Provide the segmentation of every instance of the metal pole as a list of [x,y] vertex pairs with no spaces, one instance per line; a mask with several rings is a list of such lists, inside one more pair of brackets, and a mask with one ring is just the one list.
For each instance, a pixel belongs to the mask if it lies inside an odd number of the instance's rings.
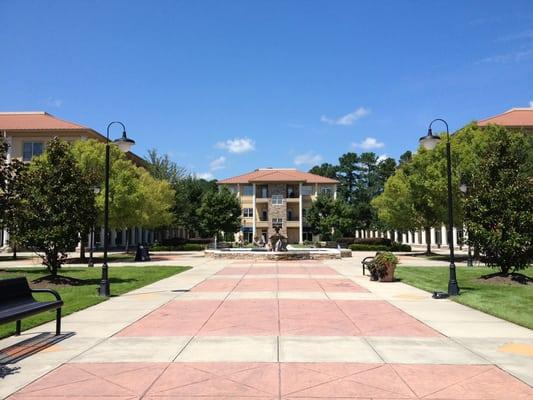
[[459,294],[459,287],[457,282],[454,252],[453,233],[453,209],[452,186],[452,178],[451,155],[451,148],[450,137],[447,124],[447,142],[446,146],[447,160],[447,170],[448,192],[448,242],[450,253],[450,265],[449,267],[450,271],[448,287],[448,293],[450,296]]
[[108,243],[109,225],[108,227],[109,219],[109,180],[110,158],[109,133],[109,124],[107,131],[106,153],[105,164],[105,189],[104,212],[104,235],[103,242],[104,240],[103,253],[102,278],[100,284],[99,291],[99,295],[106,297],[110,296],[110,287],[108,275]]

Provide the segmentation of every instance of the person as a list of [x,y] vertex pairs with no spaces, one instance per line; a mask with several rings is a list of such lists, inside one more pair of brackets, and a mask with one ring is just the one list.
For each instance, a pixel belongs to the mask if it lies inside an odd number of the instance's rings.
[[270,242],[267,242],[266,247],[267,251],[272,251],[272,246]]

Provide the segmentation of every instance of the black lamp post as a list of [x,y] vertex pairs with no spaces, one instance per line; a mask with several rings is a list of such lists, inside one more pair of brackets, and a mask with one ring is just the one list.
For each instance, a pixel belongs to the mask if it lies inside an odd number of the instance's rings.
[[432,132],[432,124],[437,121],[444,123],[446,127],[447,140],[446,145],[447,167],[447,192],[448,222],[448,228],[447,233],[450,256],[450,260],[449,271],[450,269],[448,288],[448,295],[453,296],[459,294],[460,290],[457,282],[454,252],[453,233],[453,211],[452,188],[451,146],[448,123],[442,119],[434,119],[429,125],[427,135],[419,139],[420,144],[427,150],[433,150],[441,139],[439,136],[434,136]]
[[110,127],[114,124],[122,125],[123,131],[122,137],[114,141],[122,151],[127,152],[135,142],[127,137],[125,127],[123,123],[118,121],[113,121],[107,126],[106,145],[105,172],[105,188],[104,211],[104,235],[103,240],[104,244],[103,249],[104,253],[103,258],[102,273],[102,277],[98,291],[100,296],[104,296],[106,297],[110,296],[110,286],[108,274],[108,247],[109,225],[109,184],[110,162],[110,148],[109,133]]

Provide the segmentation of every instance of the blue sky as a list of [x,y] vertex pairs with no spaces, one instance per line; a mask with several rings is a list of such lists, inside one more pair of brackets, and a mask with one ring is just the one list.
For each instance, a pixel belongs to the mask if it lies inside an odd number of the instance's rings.
[[142,156],[152,147],[169,154],[174,161],[196,173],[223,178],[265,166],[294,167],[306,170],[317,162],[334,162],[346,151],[370,151],[395,157],[414,147],[432,118],[445,118],[453,131],[472,120],[484,118],[514,107],[527,107],[533,100],[533,1],[258,1],[164,1],[46,1],[0,0],[0,40],[3,55],[0,64],[0,111],[42,110],[103,132],[108,122],[119,119],[127,125],[129,135],[137,141],[134,151]]

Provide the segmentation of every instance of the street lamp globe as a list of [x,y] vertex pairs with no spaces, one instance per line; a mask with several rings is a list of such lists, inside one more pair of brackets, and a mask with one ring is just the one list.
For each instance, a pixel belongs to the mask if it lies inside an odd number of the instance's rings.
[[135,143],[136,142],[132,139],[128,138],[126,134],[126,131],[124,130],[121,138],[114,140],[114,143],[119,147],[122,152],[127,153]]
[[437,145],[440,141],[442,139],[438,136],[434,136],[432,133],[432,129],[430,127],[428,130],[428,134],[425,136],[420,138],[419,141],[422,146],[427,150],[433,150]]

